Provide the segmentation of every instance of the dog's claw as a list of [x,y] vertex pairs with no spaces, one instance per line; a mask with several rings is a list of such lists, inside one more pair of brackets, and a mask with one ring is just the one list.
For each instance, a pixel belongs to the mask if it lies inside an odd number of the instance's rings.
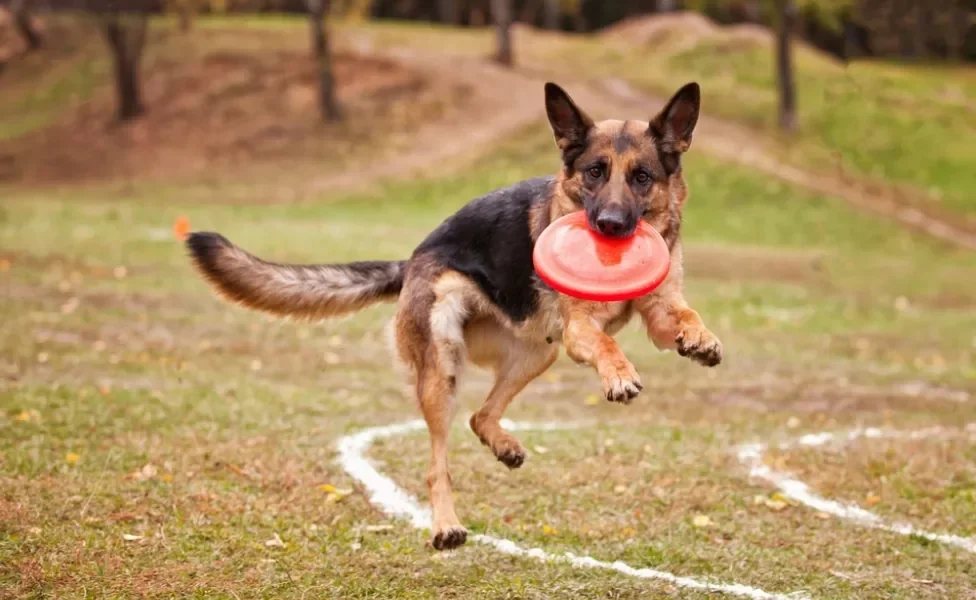
[[608,401],[629,404],[639,394],[643,387],[632,365],[628,363],[617,368],[613,372],[603,374],[602,377],[605,396]]
[[466,543],[467,531],[462,527],[451,527],[435,534],[431,543],[434,548],[439,551],[455,549]]
[[510,469],[515,469],[521,467],[525,461],[526,455],[524,450],[520,448],[515,449],[506,449],[506,450],[496,454],[497,459]]
[[704,366],[712,367],[721,363],[723,354],[721,341],[706,329],[696,331],[679,333],[675,340],[677,351],[681,356],[690,358]]

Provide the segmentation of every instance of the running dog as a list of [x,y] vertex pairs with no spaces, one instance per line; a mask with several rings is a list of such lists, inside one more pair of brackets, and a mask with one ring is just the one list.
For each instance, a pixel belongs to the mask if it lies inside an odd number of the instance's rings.
[[[417,247],[409,260],[315,265],[282,265],[256,258],[216,233],[196,232],[186,240],[196,269],[227,299],[253,309],[299,318],[319,319],[351,313],[378,302],[397,302],[397,312],[392,326],[396,354],[408,367],[430,435],[431,457],[427,480],[433,513],[432,546],[439,550],[456,548],[466,542],[467,532],[456,515],[448,466],[448,434],[456,408],[456,395],[463,364],[468,361],[495,371],[496,381],[484,404],[470,419],[471,429],[502,463],[513,469],[522,466],[527,451],[499,422],[515,395],[556,361],[560,341],[573,361],[595,368],[607,401],[629,403],[643,389],[637,372],[612,338],[636,313],[642,319],[649,337],[658,348],[671,349],[708,367],[722,361],[722,344],[683,299],[682,249],[679,235],[683,207],[688,195],[680,158],[690,147],[700,108],[700,87],[695,83],[685,84],[650,122],[610,120],[595,123],[557,84],[545,85],[545,109],[563,162],[557,175],[523,181],[475,199],[448,218]],[[665,238],[671,253],[671,270],[665,282],[651,293],[630,301],[600,303],[576,299],[553,291],[534,273],[532,255],[535,241],[552,220],[583,209],[591,228],[609,237],[631,236],[642,218]]]

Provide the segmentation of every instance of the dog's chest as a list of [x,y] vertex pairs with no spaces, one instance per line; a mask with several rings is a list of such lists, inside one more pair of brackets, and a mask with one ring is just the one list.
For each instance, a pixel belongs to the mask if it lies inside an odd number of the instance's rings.
[[[537,308],[527,319],[520,323],[515,329],[517,337],[530,341],[552,343],[562,343],[564,323],[559,304],[559,294],[548,288],[539,289]],[[606,321],[605,331],[612,335],[625,325],[631,318],[633,310],[630,302],[612,302],[601,305],[611,317]]]

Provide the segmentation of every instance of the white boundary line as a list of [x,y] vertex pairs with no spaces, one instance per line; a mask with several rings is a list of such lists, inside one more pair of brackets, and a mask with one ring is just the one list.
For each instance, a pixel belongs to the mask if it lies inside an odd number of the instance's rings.
[[[430,529],[431,515],[429,510],[374,467],[364,455],[375,440],[403,435],[426,428],[423,420],[413,420],[405,423],[369,428],[340,439],[338,443],[339,461],[344,470],[367,489],[370,501],[388,515],[408,520],[415,528]],[[541,562],[567,564],[577,568],[588,568],[610,570],[636,578],[661,580],[684,588],[724,593],[756,600],[801,600],[809,597],[801,592],[786,594],[771,593],[745,585],[709,582],[648,568],[634,568],[620,561],[610,563],[597,560],[588,556],[579,556],[568,552],[562,555],[552,554],[538,548],[527,549],[509,540],[482,534],[471,536],[472,540],[492,547],[504,554],[535,559]],[[505,420],[503,424],[508,430],[560,430],[574,427],[574,425],[515,423]]]
[[[919,529],[906,523],[887,520],[854,504],[842,503],[824,498],[806,484],[787,473],[775,471],[763,463],[763,455],[769,448],[768,444],[757,443],[740,446],[737,453],[738,460],[750,469],[750,475],[773,484],[785,495],[813,509],[845,519],[862,526],[905,535],[912,535],[957,547],[976,554],[976,539],[945,533],[935,533]],[[779,444],[775,447],[783,450],[800,447],[821,447],[831,442],[850,443],[860,439],[922,439],[934,437],[946,437],[953,434],[965,433],[976,434],[976,424],[971,424],[961,429],[949,429],[938,427],[910,431],[886,430],[875,428],[857,429],[840,434],[826,432],[806,435]]]

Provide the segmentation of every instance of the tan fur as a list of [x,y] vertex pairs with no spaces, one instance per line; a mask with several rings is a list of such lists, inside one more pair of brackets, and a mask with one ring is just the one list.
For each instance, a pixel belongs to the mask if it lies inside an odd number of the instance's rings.
[[309,319],[320,319],[352,313],[378,302],[395,300],[398,293],[384,290],[377,280],[392,280],[398,277],[399,262],[371,267],[369,277],[351,265],[285,265],[267,262],[252,255],[223,238],[215,239],[203,250],[193,252],[193,261],[198,270],[222,296],[245,307],[278,315]]

